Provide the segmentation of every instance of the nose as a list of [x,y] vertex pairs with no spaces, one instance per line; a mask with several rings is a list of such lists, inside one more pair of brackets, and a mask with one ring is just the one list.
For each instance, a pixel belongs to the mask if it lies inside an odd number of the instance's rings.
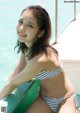
[[23,24],[19,26],[20,31],[21,30],[25,30],[25,25]]

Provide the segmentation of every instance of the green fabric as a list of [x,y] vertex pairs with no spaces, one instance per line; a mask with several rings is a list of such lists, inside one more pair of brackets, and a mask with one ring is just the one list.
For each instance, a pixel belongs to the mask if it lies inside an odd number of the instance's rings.
[[7,109],[7,113],[25,113],[26,109],[34,102],[37,97],[39,93],[40,85],[40,80],[32,80],[34,81],[28,82],[20,86],[13,91],[10,95],[6,97],[5,102],[6,100],[8,104]]

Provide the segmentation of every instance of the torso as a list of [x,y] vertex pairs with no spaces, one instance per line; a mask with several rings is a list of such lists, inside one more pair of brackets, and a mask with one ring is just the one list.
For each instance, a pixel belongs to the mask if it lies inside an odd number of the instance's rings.
[[[41,93],[45,96],[50,98],[65,97],[65,98],[70,95],[74,93],[74,89],[72,85],[68,79],[66,74],[65,76],[65,74],[64,70],[61,66],[62,70],[58,75],[59,76],[49,78],[44,80],[41,80]],[[48,57],[48,61],[45,55],[42,55],[41,57],[44,61],[46,58],[46,63],[45,70],[53,71],[57,68],[56,67],[60,66],[60,64],[55,54],[55,57],[53,52],[52,54],[51,52],[50,57]],[[27,64],[29,61],[28,62],[26,58]]]
[[53,78],[51,78],[44,80],[41,81],[41,93],[45,96],[51,98],[63,97],[67,98],[66,97],[74,93],[74,90],[72,85],[63,71],[62,69],[62,71],[57,77]]

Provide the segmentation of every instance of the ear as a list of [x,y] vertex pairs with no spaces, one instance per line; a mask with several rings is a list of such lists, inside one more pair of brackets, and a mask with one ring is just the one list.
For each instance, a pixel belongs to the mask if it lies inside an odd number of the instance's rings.
[[39,38],[41,38],[43,35],[45,30],[43,30],[39,32],[38,37]]

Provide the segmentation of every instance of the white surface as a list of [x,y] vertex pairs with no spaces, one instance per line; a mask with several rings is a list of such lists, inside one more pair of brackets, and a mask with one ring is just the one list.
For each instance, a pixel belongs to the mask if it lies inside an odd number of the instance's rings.
[[67,60],[62,60],[63,66],[65,70],[66,74],[69,78],[74,87],[76,92],[80,94],[80,60],[75,60],[77,61],[71,60],[73,61],[69,60],[71,61]]
[[59,51],[60,57],[60,58],[66,60],[64,59],[69,60],[80,60],[80,12],[77,16],[76,20],[71,22],[68,26],[58,38],[58,43],[59,44],[55,45],[55,48]]

